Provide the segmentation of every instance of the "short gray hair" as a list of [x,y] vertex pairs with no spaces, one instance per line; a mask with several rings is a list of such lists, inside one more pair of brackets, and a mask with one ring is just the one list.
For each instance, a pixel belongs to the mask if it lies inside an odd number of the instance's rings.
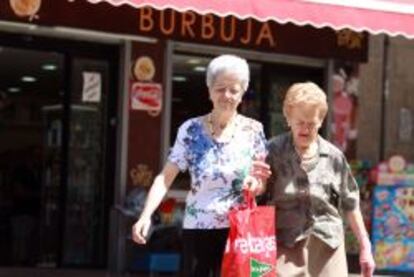
[[327,97],[323,90],[316,84],[308,81],[309,82],[295,83],[289,87],[285,96],[283,104],[283,111],[285,118],[289,118],[291,113],[292,108],[300,103],[317,107],[319,110],[319,116],[322,121],[327,114],[328,108]]
[[206,79],[206,83],[208,88],[212,87],[218,75],[225,73],[231,73],[236,75],[243,89],[243,92],[247,90],[250,78],[250,73],[248,64],[246,60],[237,56],[233,55],[221,55],[211,60],[207,68]]

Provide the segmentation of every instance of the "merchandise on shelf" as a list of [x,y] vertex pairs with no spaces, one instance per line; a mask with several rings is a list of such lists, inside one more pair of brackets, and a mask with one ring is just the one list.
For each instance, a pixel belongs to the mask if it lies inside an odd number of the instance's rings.
[[378,184],[374,191],[373,204],[374,209],[372,238],[374,249],[376,263],[378,269],[408,272],[414,272],[414,176],[413,165],[406,162],[404,158],[400,156],[394,156],[387,162],[381,163],[378,167],[377,182]]

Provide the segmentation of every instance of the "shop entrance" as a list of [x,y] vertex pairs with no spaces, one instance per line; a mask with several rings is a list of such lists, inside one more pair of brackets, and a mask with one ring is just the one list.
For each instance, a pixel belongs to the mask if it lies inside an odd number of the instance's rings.
[[0,265],[7,266],[65,267],[77,266],[102,267],[106,265],[107,247],[108,211],[112,200],[115,139],[114,121],[116,110],[118,47],[49,39],[29,36],[12,36],[0,33]]

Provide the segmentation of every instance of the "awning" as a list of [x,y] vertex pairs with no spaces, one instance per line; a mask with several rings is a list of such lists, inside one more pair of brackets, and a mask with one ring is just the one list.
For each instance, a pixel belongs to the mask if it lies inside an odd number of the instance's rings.
[[128,4],[138,8],[144,6],[150,6],[157,9],[165,9],[170,8],[181,12],[188,11],[192,11],[202,14],[212,13],[221,16],[225,16],[232,15],[241,19],[250,18],[254,18],[260,21],[274,20],[279,23],[286,23],[290,22],[300,26],[308,24],[318,28],[327,27],[338,29],[348,28],[357,31],[367,31],[372,34],[384,33],[393,36],[402,35],[408,38],[414,38],[414,0],[173,0],[86,0],[92,3],[108,2],[116,6],[124,4]]

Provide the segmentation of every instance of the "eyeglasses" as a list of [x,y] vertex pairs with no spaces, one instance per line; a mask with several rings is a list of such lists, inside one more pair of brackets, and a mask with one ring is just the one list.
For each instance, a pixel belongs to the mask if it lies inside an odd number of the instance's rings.
[[292,120],[291,125],[297,128],[309,130],[315,130],[320,128],[321,124],[321,122],[313,122],[297,121],[293,121]]

